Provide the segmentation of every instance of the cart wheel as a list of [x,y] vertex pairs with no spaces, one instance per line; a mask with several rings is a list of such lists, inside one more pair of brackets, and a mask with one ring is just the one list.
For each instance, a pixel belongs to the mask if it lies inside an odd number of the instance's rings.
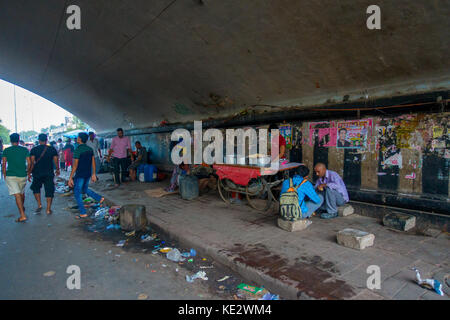
[[223,183],[221,179],[218,179],[218,181],[217,185],[219,193],[221,197],[224,202],[229,204],[230,202],[229,200],[231,196],[231,192],[224,189],[224,187]]
[[259,211],[267,211],[271,207],[272,201],[272,195],[270,191],[271,190],[267,190],[267,184],[265,180],[263,179],[257,179],[256,181],[261,183],[262,185],[262,190],[256,193],[252,193],[251,187],[249,190],[249,185],[246,186],[246,194],[247,200],[250,206],[255,209]]

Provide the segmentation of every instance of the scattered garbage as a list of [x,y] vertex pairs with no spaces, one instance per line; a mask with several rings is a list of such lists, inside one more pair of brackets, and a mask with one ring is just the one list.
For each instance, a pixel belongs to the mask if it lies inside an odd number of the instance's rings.
[[123,247],[126,242],[126,240],[121,240],[117,243],[119,244],[116,244],[116,246],[121,247]]
[[199,278],[205,280],[205,281],[209,279],[206,276],[206,272],[202,271],[198,271],[195,275],[192,276],[186,275],[186,281],[190,283],[193,283],[195,279]]
[[147,300],[148,298],[149,297],[145,294],[139,294],[138,299],[139,300]]
[[135,235],[136,232],[135,231],[132,231],[124,234],[128,237],[136,236]]
[[195,257],[197,253],[195,249],[191,249],[190,251],[190,255],[191,257]]
[[171,251],[172,249],[173,248],[166,247],[165,248],[158,250],[162,253],[167,253]]
[[185,258],[182,257],[180,251],[178,249],[174,249],[166,253],[167,260],[168,259],[175,262],[180,262],[185,261]]
[[111,224],[107,226],[106,229],[108,230],[117,229],[115,230],[120,230],[121,228],[120,229],[120,224]]
[[212,266],[200,266],[200,269],[210,269],[215,267],[211,265]]
[[258,287],[252,286],[242,283],[236,287],[241,290],[249,292],[253,294],[256,294],[262,291],[264,289]]
[[280,300],[279,296],[274,294],[268,293],[267,293],[260,299],[258,300]]
[[55,275],[57,273],[54,271],[49,271],[43,274],[45,277],[50,277]]
[[441,296],[444,296],[444,293],[442,289],[442,285],[438,280],[432,279],[426,279],[422,280],[421,277],[419,270],[413,266],[412,270],[416,272],[416,280],[419,285],[424,288],[428,289],[433,290],[438,294]]
[[192,263],[193,261],[193,259],[190,259],[187,261]]
[[148,242],[153,240],[155,239],[151,236],[147,234],[146,235],[142,235],[141,238],[141,242]]
[[218,280],[216,281],[218,282],[222,282],[230,278],[230,276],[226,276],[222,278]]

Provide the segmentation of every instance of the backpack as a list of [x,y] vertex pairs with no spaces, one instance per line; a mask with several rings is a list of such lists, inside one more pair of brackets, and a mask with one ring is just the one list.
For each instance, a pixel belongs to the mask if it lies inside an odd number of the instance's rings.
[[[309,180],[305,179],[296,187],[293,186],[293,181],[290,177],[290,186],[288,190],[280,196],[280,209],[279,211],[282,219],[288,221],[295,221],[303,218],[301,208],[301,204],[299,204],[299,200],[297,190],[303,184]],[[303,203],[304,199],[302,202]]]

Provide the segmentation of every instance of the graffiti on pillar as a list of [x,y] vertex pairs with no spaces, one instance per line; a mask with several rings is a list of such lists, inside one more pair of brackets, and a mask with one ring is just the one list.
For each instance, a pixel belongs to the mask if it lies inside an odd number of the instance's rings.
[[379,121],[376,127],[377,139],[377,148],[379,156],[378,169],[378,185],[379,189],[393,190],[397,190],[399,182],[399,171],[402,165],[401,149],[397,148],[397,141],[396,128],[392,119],[386,120],[379,120]]
[[337,148],[342,148],[363,149],[367,148],[368,143],[372,127],[372,119],[367,119],[363,120],[357,120],[338,122],[337,125],[337,130],[338,132],[336,144]]
[[335,147],[336,145],[337,130],[334,122],[318,122],[314,123],[309,123],[309,140],[311,146],[322,147]]

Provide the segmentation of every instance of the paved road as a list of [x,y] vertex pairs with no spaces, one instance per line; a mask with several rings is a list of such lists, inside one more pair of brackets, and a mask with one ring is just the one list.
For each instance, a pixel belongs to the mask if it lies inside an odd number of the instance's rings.
[[[29,221],[24,224],[15,223],[18,213],[13,197],[9,196],[4,181],[0,180],[0,299],[138,299],[139,294],[145,294],[150,299],[220,299],[198,280],[193,284],[186,283],[185,277],[187,270],[181,268],[176,272],[176,265],[161,256],[125,251],[111,241],[99,240],[94,233],[87,232],[80,221],[74,219],[74,215],[65,209],[69,204],[67,198],[57,195],[55,199],[54,214],[48,217],[45,213],[38,216],[33,214],[36,205],[28,184],[25,205]],[[71,276],[65,272],[69,265],[78,265],[81,270],[81,290],[69,290],[66,286],[67,277]],[[43,276],[50,271],[56,272],[53,276]]]

